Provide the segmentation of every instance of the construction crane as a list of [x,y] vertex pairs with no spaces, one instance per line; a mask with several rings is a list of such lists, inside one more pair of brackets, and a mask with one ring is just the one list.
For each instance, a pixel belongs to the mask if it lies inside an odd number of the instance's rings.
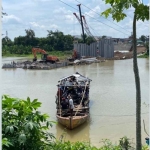
[[[90,31],[88,25],[84,16],[82,16],[83,20],[83,22],[84,28],[88,36],[93,37],[94,40],[97,41]],[[81,20],[80,19],[77,15],[76,13],[73,13],[79,22],[81,25]]]

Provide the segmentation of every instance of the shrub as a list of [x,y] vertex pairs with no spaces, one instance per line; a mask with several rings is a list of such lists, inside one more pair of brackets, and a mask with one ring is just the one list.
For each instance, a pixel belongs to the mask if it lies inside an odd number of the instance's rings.
[[53,134],[47,132],[50,126],[51,128],[53,123],[54,122],[46,120],[50,117],[46,114],[42,114],[37,110],[41,105],[41,103],[36,99],[35,98],[32,102],[29,97],[25,100],[13,98],[5,95],[3,96],[2,97],[2,146],[3,150],[7,149],[8,150],[36,150],[44,150],[48,147],[47,146],[51,145],[52,141],[54,138]]

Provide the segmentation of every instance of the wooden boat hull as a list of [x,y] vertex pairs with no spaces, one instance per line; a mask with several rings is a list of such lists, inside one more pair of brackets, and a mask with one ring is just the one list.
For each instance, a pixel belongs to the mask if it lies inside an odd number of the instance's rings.
[[89,114],[85,114],[84,116],[77,116],[69,117],[71,116],[67,117],[62,117],[58,115],[56,115],[57,118],[59,123],[63,125],[67,128],[69,129],[73,129],[84,123],[88,118],[89,116]]

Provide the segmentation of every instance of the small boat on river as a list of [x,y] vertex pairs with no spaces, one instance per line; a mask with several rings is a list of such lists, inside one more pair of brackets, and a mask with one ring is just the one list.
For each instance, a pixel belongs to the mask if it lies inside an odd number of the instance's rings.
[[[92,80],[76,72],[76,73],[66,77],[62,78],[58,81],[58,86],[57,84],[58,90],[56,96],[56,110],[57,108],[56,116],[59,123],[63,125],[67,128],[69,129],[73,129],[84,123],[84,122],[88,120],[89,116],[89,95],[90,83]],[[73,108],[71,108],[70,101],[71,98],[73,102]]]

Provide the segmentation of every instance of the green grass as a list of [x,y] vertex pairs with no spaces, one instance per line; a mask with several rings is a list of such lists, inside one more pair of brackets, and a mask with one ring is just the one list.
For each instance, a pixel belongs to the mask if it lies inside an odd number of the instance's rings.
[[139,58],[149,58],[149,55],[147,53],[139,56],[137,57]]
[[[69,141],[64,142],[58,141],[57,141],[53,143],[52,144],[48,149],[53,150],[121,150],[125,149],[130,150],[132,146],[131,146],[129,142],[129,145],[126,145],[124,142],[123,145],[119,144],[112,144],[110,140],[106,140],[104,141],[103,142],[103,146],[99,147],[92,146],[90,143],[86,142],[82,142],[80,141],[73,143]],[[148,146],[147,145],[143,145],[142,148],[142,150],[148,150]]]
[[[71,57],[72,53],[72,51],[63,51],[65,52],[59,51],[53,51],[49,53],[49,55],[56,56],[61,60],[68,58],[66,57]],[[7,52],[7,53],[2,55],[2,57],[6,58],[7,57],[21,57],[34,58],[33,54],[11,54]],[[41,54],[38,54],[37,52],[37,58],[40,59],[41,58]]]

